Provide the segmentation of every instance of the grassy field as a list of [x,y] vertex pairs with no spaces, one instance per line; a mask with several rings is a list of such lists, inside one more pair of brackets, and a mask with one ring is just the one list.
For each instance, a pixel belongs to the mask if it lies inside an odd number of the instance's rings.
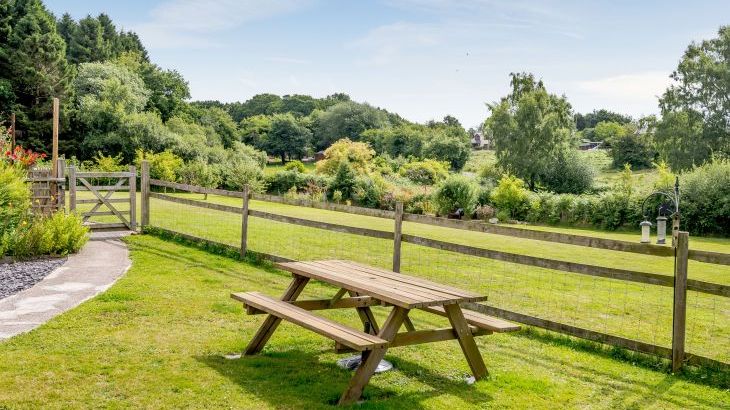
[[[228,298],[231,291],[254,290],[274,295],[281,293],[291,279],[283,273],[226,258],[150,236],[137,236],[127,239],[132,251],[133,268],[108,291],[29,333],[0,343],[0,409],[134,408],[175,408],[306,409],[329,408],[337,399],[352,374],[335,366],[331,341],[289,324],[283,324],[260,356],[228,361],[222,355],[242,350],[261,322],[264,316],[245,316],[240,305]],[[615,358],[615,353],[531,331],[478,338],[478,343],[492,376],[469,387],[463,380],[469,370],[455,341],[393,349],[387,357],[398,370],[375,376],[365,391],[365,402],[355,408],[373,409],[570,408],[653,408],[657,409],[720,408],[730,402],[729,390],[709,386],[704,374],[696,373],[674,376],[653,369],[650,363],[634,357]],[[446,326],[444,319],[419,312],[413,317],[417,327]],[[303,298],[330,296],[336,289],[315,284],[308,287]],[[359,322],[354,311],[327,312],[328,317],[356,326]],[[376,313],[382,320],[385,311],[378,307]]]
[[[598,150],[596,151],[579,151],[579,156],[585,161],[591,164],[596,172],[594,183],[595,190],[603,190],[611,188],[619,179],[622,169],[617,169],[612,166],[612,159],[605,150]],[[465,172],[478,173],[486,164],[494,164],[496,160],[495,152],[490,150],[480,150],[478,151],[473,151],[469,160],[464,168]],[[633,175],[634,181],[637,187],[646,187],[645,190],[651,191],[651,188],[658,178],[658,172],[654,169],[633,170]]]
[[[284,164],[280,161],[276,161],[272,162],[269,162],[264,169],[264,175],[271,175],[283,170],[284,170]],[[307,172],[312,172],[315,168],[314,162],[305,162],[304,165]]]
[[[404,243],[402,267],[405,272],[485,293],[491,305],[560,322],[668,347],[671,343],[672,288],[626,282],[567,273],[457,254]],[[392,241],[320,230],[250,217],[249,250],[296,259],[340,258],[356,260],[376,266],[391,267]],[[457,243],[509,252],[609,267],[616,267],[672,276],[674,259],[610,251],[457,230],[406,222],[403,227],[405,233]],[[730,363],[730,299],[690,291],[688,298],[688,351]],[[235,246],[240,245],[240,215],[192,207],[153,199],[151,206],[151,224]],[[390,220],[258,201],[252,201],[251,208],[274,213],[352,226],[391,231],[394,223]],[[730,285],[730,267],[690,261],[689,278]],[[690,248],[730,253],[730,240],[711,238],[690,238]],[[636,233],[577,230],[564,228],[550,228],[564,232],[635,241],[639,238]],[[240,199],[210,195],[208,201],[240,207]],[[202,200],[203,196],[198,194],[175,194],[188,198]]]

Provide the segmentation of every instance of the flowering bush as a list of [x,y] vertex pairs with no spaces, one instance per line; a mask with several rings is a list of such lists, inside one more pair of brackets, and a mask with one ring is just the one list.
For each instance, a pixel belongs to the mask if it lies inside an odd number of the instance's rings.
[[19,165],[26,168],[29,168],[33,166],[38,162],[46,158],[46,153],[38,153],[33,151],[29,149],[25,150],[18,144],[13,150],[6,150],[4,154],[4,159],[10,163],[10,164]]

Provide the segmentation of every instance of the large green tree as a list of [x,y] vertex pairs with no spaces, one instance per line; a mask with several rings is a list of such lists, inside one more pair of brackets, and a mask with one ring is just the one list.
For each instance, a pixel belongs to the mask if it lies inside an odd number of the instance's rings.
[[314,135],[314,144],[316,149],[323,149],[329,146],[334,142],[342,138],[348,138],[353,141],[358,141],[362,132],[369,129],[380,128],[388,126],[389,124],[387,116],[384,111],[373,107],[367,104],[363,104],[352,102],[342,102],[332,106],[320,115],[317,122]]
[[576,122],[576,129],[580,131],[587,129],[595,128],[600,122],[612,122],[620,124],[629,124],[633,119],[629,116],[621,114],[604,109],[596,110],[586,114],[576,113],[574,117]]
[[[674,169],[686,169],[694,164],[698,165],[706,161],[714,154],[721,156],[730,155],[730,26],[723,26],[719,30],[716,38],[689,45],[676,69],[671,76],[674,82],[660,99],[660,105],[664,119],[657,133],[657,138],[662,156],[666,157]],[[664,132],[670,129],[675,129],[677,133]],[[698,127],[700,119],[703,126]]]
[[15,0],[2,10],[6,15],[0,21],[10,18],[11,30],[3,47],[4,59],[0,76],[10,82],[18,116],[17,128],[23,132],[20,142],[33,149],[45,151],[50,144],[52,108],[52,97],[59,97],[65,106],[65,99],[73,72],[66,62],[64,39],[57,33],[55,20],[39,0]]
[[548,93],[541,82],[535,82],[533,75],[512,74],[513,93],[504,98],[498,103],[489,105],[491,114],[486,124],[494,138],[498,164],[504,169],[528,181],[530,188],[535,189],[541,175],[545,175],[550,168],[555,166],[573,139],[574,123],[570,105],[565,97],[560,97]]
[[306,152],[307,146],[311,138],[311,132],[305,127],[297,122],[296,118],[291,113],[285,114],[277,114],[272,117],[271,128],[266,137],[266,153],[281,157],[283,163],[287,158],[296,158],[301,159]]

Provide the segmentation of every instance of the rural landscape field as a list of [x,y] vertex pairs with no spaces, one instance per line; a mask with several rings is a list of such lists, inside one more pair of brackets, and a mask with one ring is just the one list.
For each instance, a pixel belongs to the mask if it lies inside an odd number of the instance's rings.
[[66,0],[3,0],[0,13],[0,409],[166,408],[307,409],[319,408],[410,409],[510,408],[730,409],[730,25],[728,4],[718,1],[652,3],[375,0],[362,2],[259,0],[80,2]]

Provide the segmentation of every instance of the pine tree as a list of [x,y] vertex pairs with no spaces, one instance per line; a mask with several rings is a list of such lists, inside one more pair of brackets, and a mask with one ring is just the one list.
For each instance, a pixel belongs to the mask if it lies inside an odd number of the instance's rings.
[[19,108],[18,117],[18,128],[24,131],[23,141],[30,149],[45,150],[51,134],[52,98],[59,97],[63,101],[68,89],[71,76],[71,70],[66,61],[64,39],[57,33],[55,20],[39,0],[15,0],[12,17],[14,25],[8,40],[9,57],[8,70]]
[[64,14],[57,24],[57,30],[59,34],[64,40],[67,46],[67,49],[72,40],[77,34],[78,29],[78,25],[74,19],[68,13],[64,13]]
[[115,57],[119,55],[122,51],[120,45],[119,39],[119,35],[114,24],[109,16],[101,12],[97,18],[98,21],[102,29],[103,35],[103,39],[105,46],[109,51],[110,57]]
[[111,55],[111,51],[107,43],[104,38],[104,29],[99,21],[91,16],[87,16],[79,21],[77,31],[69,43],[69,58],[71,62],[76,64],[80,63],[106,61]]
[[133,32],[129,32],[121,31],[119,35],[119,46],[120,54],[124,52],[134,52],[139,54],[144,62],[150,62],[148,53],[137,34]]

